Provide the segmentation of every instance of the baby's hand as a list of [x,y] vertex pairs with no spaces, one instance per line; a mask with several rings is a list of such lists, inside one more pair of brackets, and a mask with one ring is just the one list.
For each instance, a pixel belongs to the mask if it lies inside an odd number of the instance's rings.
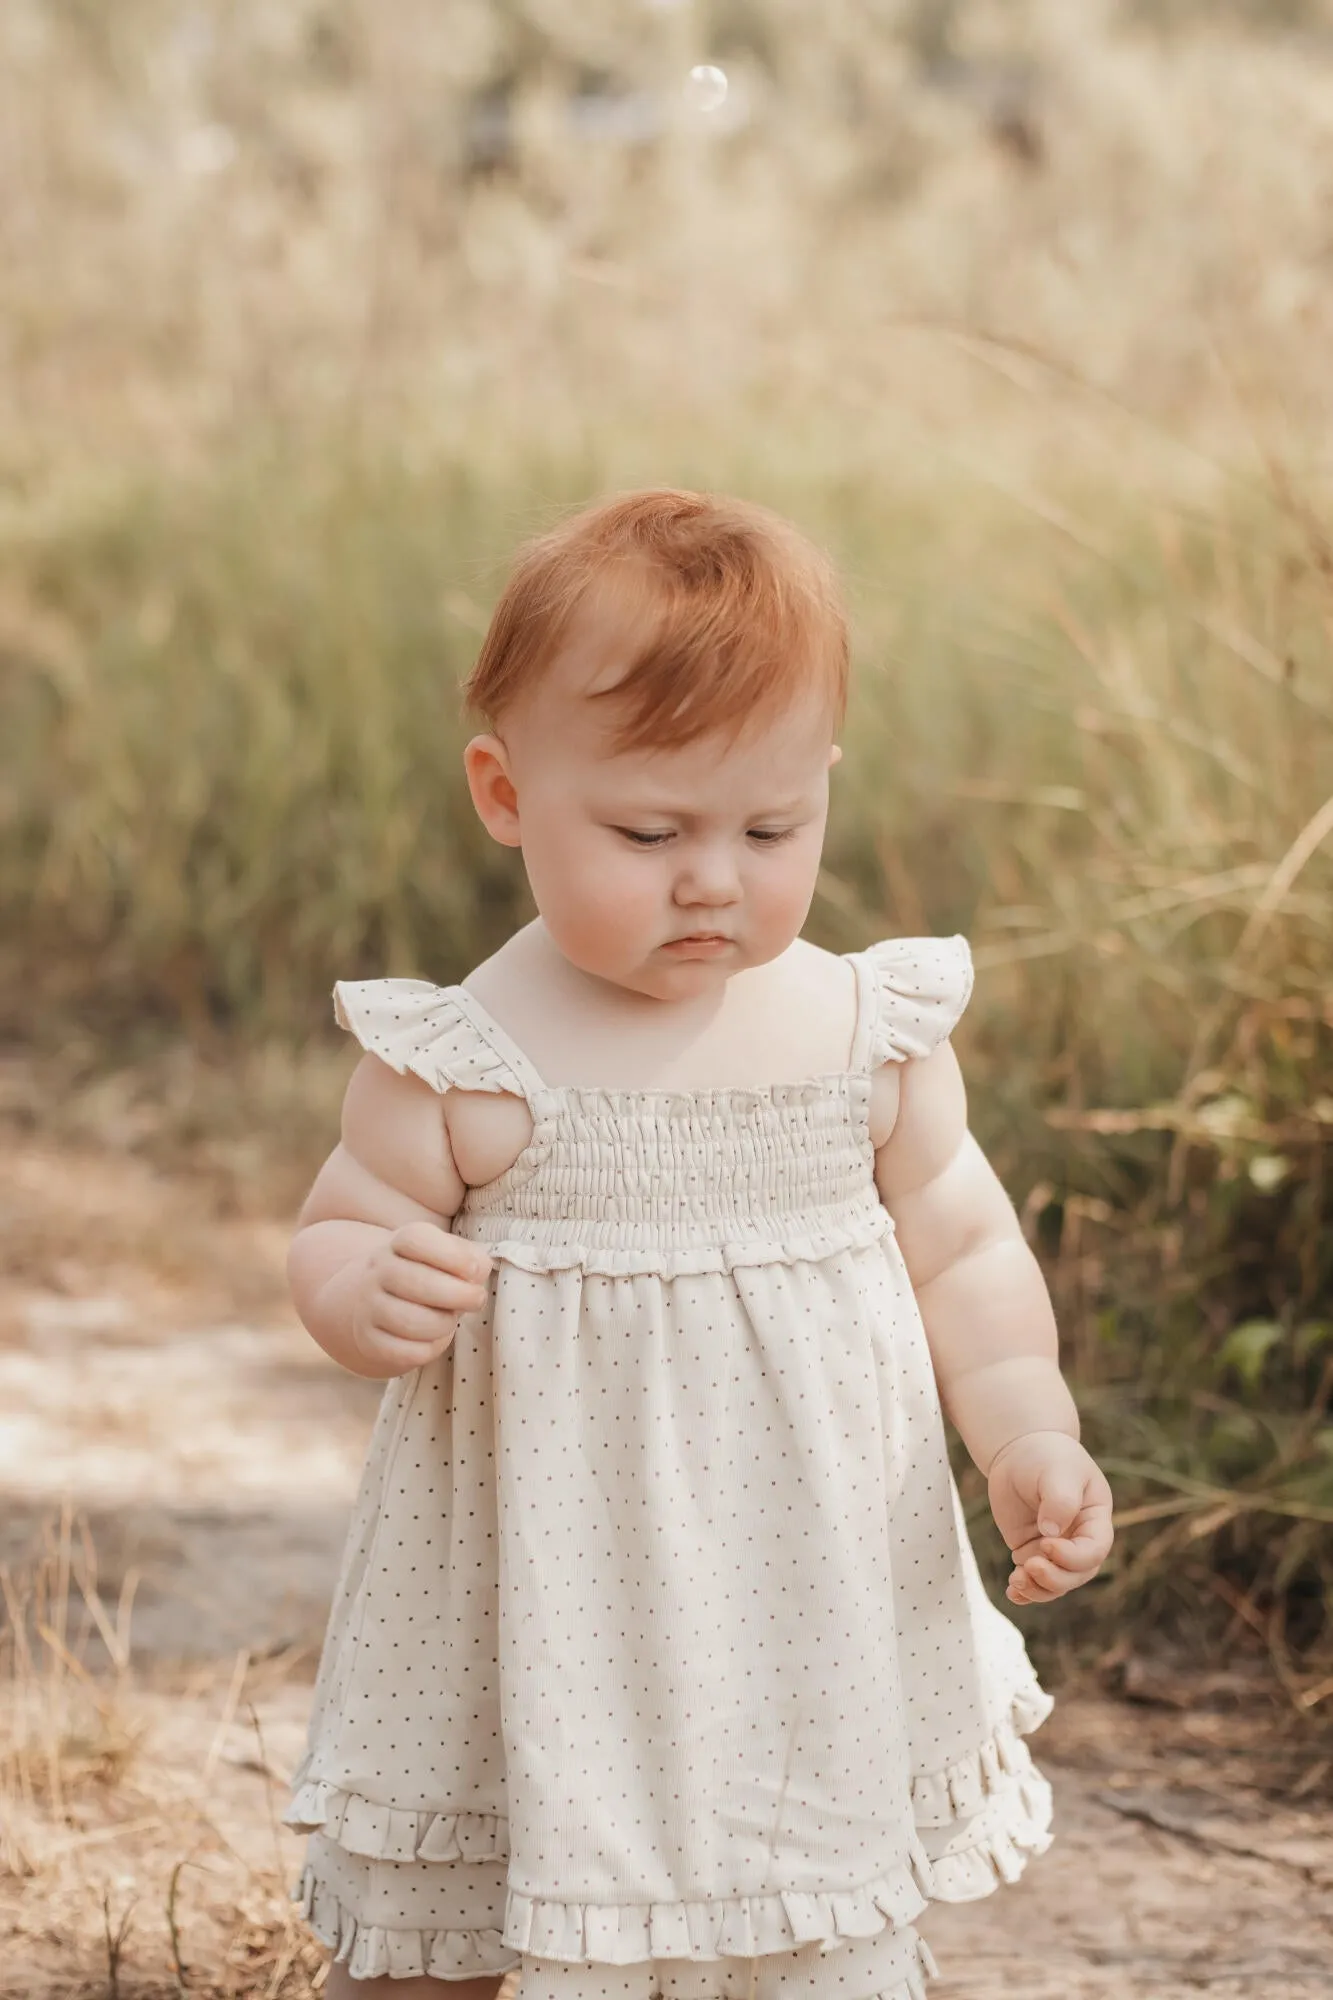
[[1034,1431],[1011,1441],[997,1454],[988,1471],[988,1490],[993,1516],[1015,1560],[1006,1595],[1015,1603],[1046,1602],[1076,1588],[1094,1576],[1112,1547],[1112,1493],[1104,1474],[1078,1441],[1058,1431]]
[[460,1316],[485,1305],[492,1262],[483,1249],[429,1222],[414,1222],[395,1230],[367,1262],[352,1310],[352,1344],[381,1379],[401,1375],[439,1358],[453,1342]]

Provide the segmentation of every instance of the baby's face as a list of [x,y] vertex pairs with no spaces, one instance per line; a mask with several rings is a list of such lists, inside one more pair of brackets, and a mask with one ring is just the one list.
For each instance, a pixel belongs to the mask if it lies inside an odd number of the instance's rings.
[[[738,743],[709,737],[674,750],[618,752],[613,748],[615,705],[590,701],[589,693],[620,678],[613,644],[595,630],[585,633],[506,714],[498,737],[481,738],[469,749],[469,774],[481,814],[498,838],[521,845],[534,898],[551,939],[574,966],[609,982],[662,1000],[692,998],[745,968],[773,960],[799,935],[814,893],[827,816],[829,769],[836,756],[826,707],[816,700],[753,723]],[[497,797],[516,800],[511,823]],[[494,766],[506,765],[509,791]]]

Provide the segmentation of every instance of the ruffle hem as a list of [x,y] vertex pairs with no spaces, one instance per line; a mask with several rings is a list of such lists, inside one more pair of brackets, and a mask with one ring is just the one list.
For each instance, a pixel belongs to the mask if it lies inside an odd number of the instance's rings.
[[342,1905],[334,1893],[318,1881],[311,1867],[305,1869],[294,1899],[316,1939],[332,1952],[335,1962],[346,1965],[352,1979],[361,1980],[384,1976],[399,1978],[429,1976],[448,1980],[507,1974],[520,1963],[516,1954],[504,1945],[500,1932],[494,1929],[419,1930],[393,1929],[362,1923]]
[[[444,1980],[509,1973],[521,1962],[507,1951],[499,1932],[492,1930],[399,1931],[360,1923],[306,1870],[296,1899],[313,1935],[333,1954],[334,1962],[346,1965],[352,1980],[430,1976]],[[872,1996],[870,2000],[926,2000],[926,1982],[940,1974],[938,1965],[925,1938],[914,1939],[917,1963],[904,1979]]]
[[447,1863],[508,1859],[507,1820],[501,1815],[394,1808],[378,1804],[325,1780],[300,1781],[299,1772],[295,1794],[283,1818],[284,1825],[302,1833],[320,1832],[350,1855],[385,1861]]
[[[1052,1793],[1021,1738],[1049,1716],[1054,1700],[1034,1681],[1019,1688],[990,1739],[965,1757],[913,1781],[916,1828],[904,1866],[846,1893],[785,1892],[718,1901],[608,1905],[556,1902],[508,1891],[503,1930],[479,1932],[390,1931],[360,1924],[307,1867],[295,1895],[318,1938],[350,1963],[353,1977],[419,1974],[456,1978],[510,1969],[506,1951],[569,1961],[623,1964],[652,1959],[748,1958],[786,1952],[817,1941],[826,1953],[848,1940],[911,1924],[931,1902],[973,1902],[1020,1878],[1030,1857],[1051,1846]],[[409,1811],[376,1805],[326,1781],[300,1781],[284,1822],[300,1831],[320,1831],[349,1853],[389,1861],[503,1860],[507,1855],[507,1821],[498,1815]]]
[[931,1869],[923,1848],[914,1839],[907,1864],[855,1890],[820,1894],[789,1891],[730,1899],[656,1904],[598,1905],[531,1899],[512,1889],[508,1892],[502,1940],[523,1953],[569,1961],[624,1965],[650,1959],[708,1960],[731,1957],[748,1958],[791,1951],[814,1942],[833,1950],[842,1939],[872,1937],[887,1927],[901,1928],[913,1922],[931,1900]]

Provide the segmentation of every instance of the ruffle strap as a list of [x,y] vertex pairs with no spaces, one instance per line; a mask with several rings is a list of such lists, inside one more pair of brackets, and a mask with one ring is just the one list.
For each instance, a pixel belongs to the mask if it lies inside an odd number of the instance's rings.
[[971,997],[975,971],[966,938],[957,935],[947,938],[917,938],[884,940],[857,955],[868,989],[863,998],[865,1030],[861,1059],[864,1068],[875,1069],[887,1062],[927,1057],[952,1031]]
[[485,1025],[463,989],[440,987],[430,982],[406,977],[337,983],[332,991],[337,1025],[350,1032],[363,1047],[399,1073],[413,1072],[441,1093],[449,1088],[524,1096],[532,1083],[517,1052],[502,1045],[499,1036]]
[[496,1929],[421,1930],[395,1929],[361,1923],[343,1907],[334,1894],[307,1867],[293,1898],[317,1939],[333,1953],[335,1962],[346,1965],[353,1981],[383,1976],[394,1978],[430,1976],[444,1980],[505,1974],[518,1966],[518,1956],[503,1943]]
[[650,1959],[711,1960],[732,1957],[747,1958],[792,1950],[817,1940],[827,1946],[909,1925],[936,1893],[931,1867],[920,1843],[913,1841],[909,1861],[889,1875],[847,1892],[811,1893],[789,1891],[717,1901],[602,1905],[533,1900],[511,1889],[507,1896],[503,1941],[524,1953],[567,1961],[624,1964]]
[[1014,1692],[1008,1712],[988,1740],[953,1763],[913,1779],[911,1797],[917,1828],[943,1828],[976,1814],[1007,1780],[1023,1775],[1031,1769],[1031,1755],[1021,1737],[1038,1727],[1053,1711],[1054,1699],[1034,1681]]
[[282,1820],[297,1832],[320,1832],[349,1854],[396,1862],[417,1861],[441,1863],[508,1859],[508,1825],[504,1816],[390,1808],[364,1798],[327,1781],[313,1780],[300,1784]]

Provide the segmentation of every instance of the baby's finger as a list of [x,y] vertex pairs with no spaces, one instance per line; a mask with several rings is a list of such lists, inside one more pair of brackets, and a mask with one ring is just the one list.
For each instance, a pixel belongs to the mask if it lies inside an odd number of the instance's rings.
[[455,1315],[444,1316],[435,1309],[385,1295],[374,1305],[373,1329],[397,1340],[430,1344],[451,1339],[455,1330]]
[[1063,1595],[1086,1584],[1100,1571],[1101,1561],[1096,1559],[1066,1566],[1039,1556],[1030,1560],[1026,1569],[1026,1576],[1050,1591],[1052,1595]]
[[469,1242],[434,1224],[419,1222],[406,1225],[393,1234],[391,1246],[396,1255],[456,1276],[483,1283],[493,1268],[491,1259],[481,1246]]
[[373,1328],[361,1343],[361,1350],[367,1359],[383,1370],[386,1377],[401,1375],[429,1364],[442,1356],[452,1343],[448,1338],[431,1343],[398,1338],[378,1328]]
[[1052,1538],[1043,1538],[1037,1551],[1062,1567],[1077,1570],[1085,1570],[1099,1565],[1109,1552],[1113,1541],[1113,1531],[1108,1521],[1090,1523],[1086,1529],[1071,1536]]
[[446,1272],[427,1264],[395,1256],[384,1273],[383,1286],[385,1293],[420,1306],[455,1313],[477,1310],[486,1304],[488,1293],[485,1286]]
[[1101,1570],[1101,1560],[1062,1561],[1038,1556],[1032,1562],[1039,1566],[1036,1573],[1042,1576],[1058,1579],[1061,1589],[1074,1588],[1088,1581]]
[[1031,1583],[1052,1595],[1061,1595],[1082,1580],[1082,1573],[1062,1569],[1044,1558],[1036,1557],[1027,1564],[1025,1573]]
[[1010,1578],[1006,1593],[1012,1603],[1023,1605],[1048,1601],[1057,1594],[1030,1580],[1025,1571]]
[[1049,1601],[1063,1594],[1069,1584],[1060,1584],[1051,1576],[1044,1575],[1032,1562],[1010,1578],[1011,1594],[1016,1602],[1024,1603]]

